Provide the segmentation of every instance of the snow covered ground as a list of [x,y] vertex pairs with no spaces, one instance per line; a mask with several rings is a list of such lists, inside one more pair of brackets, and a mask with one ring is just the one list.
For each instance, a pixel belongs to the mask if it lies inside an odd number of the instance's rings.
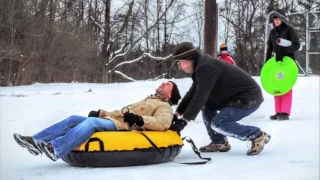
[[[81,180],[104,179],[140,179],[151,179],[155,180],[174,179],[202,179],[227,180],[233,179],[242,180],[254,179],[261,180],[315,180],[319,179],[319,77],[299,77],[293,91],[293,106],[291,120],[287,121],[269,121],[269,116],[274,113],[273,96],[264,93],[265,101],[258,111],[241,121],[242,124],[254,125],[271,134],[272,138],[261,154],[254,156],[246,156],[247,146],[245,142],[230,138],[231,150],[226,153],[202,153],[202,157],[211,157],[213,162],[203,165],[182,165],[170,162],[161,164],[144,166],[112,168],[79,168],[70,166],[61,160],[54,162],[49,159],[45,155],[34,157],[15,143],[12,134],[16,132],[26,135],[31,135],[52,124],[73,114],[86,116],[90,110],[95,110],[101,108],[108,110],[119,109],[130,103],[138,101],[151,94],[160,83],[168,80],[146,81],[141,81],[129,83],[109,84],[89,84],[85,83],[63,84],[40,84],[16,87],[0,87],[0,109],[1,131],[0,143],[1,151],[0,157],[1,163],[0,180],[62,180],[77,179]],[[198,147],[209,143],[209,139],[205,130],[200,113],[196,120],[188,125],[181,135],[188,136],[192,138]],[[186,143],[176,161],[195,161],[199,160],[190,147],[188,143]],[[191,83],[191,79],[179,79],[175,81],[184,95]],[[254,77],[259,84],[259,77]]]

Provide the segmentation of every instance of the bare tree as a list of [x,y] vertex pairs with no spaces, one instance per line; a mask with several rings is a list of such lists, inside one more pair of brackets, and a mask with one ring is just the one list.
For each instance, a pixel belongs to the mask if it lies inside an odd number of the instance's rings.
[[[129,45],[125,45],[116,53],[114,55],[106,65],[107,66],[116,66],[115,62],[125,56],[128,55],[135,46],[137,44],[144,38],[146,34],[150,32],[152,29],[156,28],[161,19],[164,18],[165,15],[168,10],[172,5],[174,1],[175,0],[170,0],[170,1],[164,10],[155,21],[155,22],[151,23],[153,24],[147,28],[141,35],[135,38],[133,42]],[[108,72],[110,73],[114,72],[112,71]]]
[[[221,10],[224,15],[227,19],[231,19],[235,8],[233,4],[229,2],[231,1],[229,0],[225,0],[224,6],[220,8],[222,9]],[[228,44],[231,37],[232,37],[231,32],[232,34],[232,30],[230,21],[223,19],[225,20],[224,23],[224,31],[223,36],[224,34],[223,40],[224,44]]]
[[198,38],[199,48],[202,49],[203,49],[203,42],[204,34],[203,36],[204,28],[204,13],[203,9],[205,8],[204,4],[204,0],[200,0],[202,1],[193,2],[192,4],[194,8],[193,7],[194,15],[195,13],[194,19],[196,23],[195,24],[195,28],[197,32]]
[[[31,84],[35,82],[41,82],[45,83],[78,81],[83,82],[112,82],[125,80],[124,75],[133,79],[153,79],[167,73],[166,77],[182,77],[186,76],[173,69],[169,69],[170,63],[169,58],[160,59],[154,57],[169,57],[171,50],[177,42],[191,38],[190,31],[195,32],[201,49],[203,44],[211,43],[210,48],[215,51],[218,43],[211,37],[205,39],[202,35],[217,34],[212,30],[203,33],[203,14],[213,13],[209,16],[212,21],[216,14],[212,12],[204,10],[204,2],[214,4],[210,1],[200,0],[191,5],[194,11],[187,11],[187,0],[160,0],[154,1],[144,0],[124,1],[119,7],[109,0],[41,0],[37,1],[29,0],[20,1],[14,0],[1,0],[0,6],[0,85],[14,85]],[[263,62],[264,26],[267,4],[270,8],[283,7],[290,11],[294,11],[302,9],[316,9],[318,2],[311,0],[287,0],[275,1],[249,0],[245,1],[227,0],[221,9],[219,17],[226,21],[224,42],[234,46],[235,53],[233,56],[236,60],[238,65],[252,75],[259,74]],[[296,22],[302,22],[303,16],[295,18]],[[316,17],[311,16],[309,20],[314,24]],[[318,39],[318,35],[312,35],[313,39]],[[316,40],[313,47],[318,47]],[[216,30],[216,25],[210,27]]]

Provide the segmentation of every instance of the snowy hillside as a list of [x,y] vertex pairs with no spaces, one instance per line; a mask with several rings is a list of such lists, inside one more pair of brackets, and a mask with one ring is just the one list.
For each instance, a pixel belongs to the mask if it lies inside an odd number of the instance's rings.
[[[257,180],[319,180],[319,77],[299,77],[293,91],[293,106],[291,120],[287,121],[269,121],[269,116],[274,113],[273,96],[264,93],[265,100],[260,109],[239,123],[258,126],[272,136],[271,140],[262,153],[256,156],[246,156],[247,142],[229,138],[231,149],[228,153],[202,153],[202,157],[211,157],[213,162],[203,165],[181,165],[172,162],[154,165],[132,167],[110,168],[78,168],[70,166],[61,160],[54,162],[50,160],[44,155],[40,157],[33,156],[16,144],[12,135],[16,132],[26,135],[31,135],[54,123],[74,114],[86,116],[90,110],[95,110],[102,108],[107,110],[120,109],[130,103],[136,102],[153,93],[160,83],[168,80],[164,79],[155,81],[112,84],[88,84],[84,83],[78,84],[40,84],[16,87],[0,87],[1,152],[0,156],[1,164],[0,180],[68,180],[72,179],[85,180],[110,179],[114,180],[123,179],[137,180],[146,179],[161,180],[172,179],[177,180],[198,179],[229,180],[233,179],[242,180],[252,179]],[[190,123],[182,133],[182,136],[188,136],[192,138],[198,147],[208,144],[209,140],[200,113],[195,121]],[[189,145],[186,143],[176,161],[199,161],[198,157],[194,154]],[[184,95],[191,84],[191,79],[174,80],[178,85]],[[259,77],[254,77],[256,81],[260,83]]]

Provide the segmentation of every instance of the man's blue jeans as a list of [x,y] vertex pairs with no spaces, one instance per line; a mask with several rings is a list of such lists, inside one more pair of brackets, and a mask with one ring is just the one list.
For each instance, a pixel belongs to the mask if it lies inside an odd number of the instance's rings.
[[73,115],[51,126],[32,136],[33,140],[37,143],[39,141],[49,142],[54,149],[54,153],[57,159],[58,159],[66,155],[74,149],[90,138],[96,131],[115,131],[116,127],[114,123],[110,120],[106,119],[102,119],[94,117],[85,117]]
[[260,105],[247,109],[231,108],[223,108],[218,114],[218,110],[211,110],[203,106],[202,113],[203,119],[209,136],[213,143],[217,143],[219,144],[223,143],[227,140],[226,136],[233,137],[244,141],[250,139],[255,139],[259,135],[261,131],[258,127],[242,125],[236,122],[247,116],[258,109]]

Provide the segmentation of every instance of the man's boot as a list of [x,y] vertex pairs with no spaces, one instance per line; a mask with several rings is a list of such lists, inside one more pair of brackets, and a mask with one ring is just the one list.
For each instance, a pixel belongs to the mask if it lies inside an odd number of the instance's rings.
[[28,136],[23,136],[17,133],[13,133],[15,134],[13,135],[15,140],[21,147],[26,148],[27,148],[29,152],[33,155],[37,156],[37,155],[41,154],[41,151],[40,150],[33,140],[32,137]]
[[51,144],[49,143],[47,143],[43,141],[39,141],[38,143],[38,147],[42,150],[41,151],[45,153],[47,157],[51,159],[52,161],[56,161],[57,160],[55,154],[54,155],[54,150]]
[[264,145],[268,143],[270,141],[271,137],[270,135],[262,131],[261,130],[261,134],[257,137],[254,139],[250,140],[251,142],[251,147],[250,145],[248,152],[247,150],[247,155],[254,155],[258,154],[264,149]]
[[215,143],[210,143],[210,144],[206,146],[200,147],[200,152],[226,152],[230,150],[231,148],[231,147],[228,142],[229,141],[225,141],[225,142],[221,144]]

